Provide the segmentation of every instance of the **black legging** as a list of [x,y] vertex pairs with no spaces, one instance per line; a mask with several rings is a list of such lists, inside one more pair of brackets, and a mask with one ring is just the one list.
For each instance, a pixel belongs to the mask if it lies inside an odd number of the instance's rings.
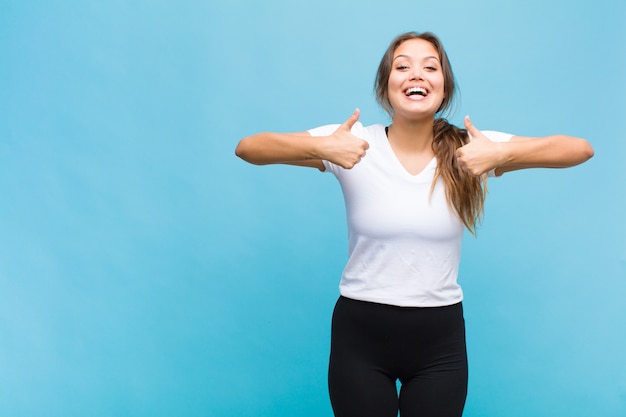
[[[333,313],[330,364],[329,369],[329,389],[332,406],[336,417],[397,417],[399,410],[401,417],[458,417],[462,415],[467,392],[467,361],[463,312],[461,303],[443,307],[400,307],[353,300],[340,296]],[[402,383],[399,396],[396,387],[397,379]]]

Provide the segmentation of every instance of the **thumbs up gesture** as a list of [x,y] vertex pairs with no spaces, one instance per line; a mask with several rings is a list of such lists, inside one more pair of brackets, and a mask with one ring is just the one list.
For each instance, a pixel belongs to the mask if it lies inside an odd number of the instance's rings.
[[465,116],[464,124],[470,136],[470,142],[456,150],[456,159],[458,164],[461,169],[475,176],[479,176],[486,173],[500,165],[501,154],[500,149],[501,144],[490,140],[479,131],[471,122],[469,116]]
[[360,162],[369,147],[368,142],[355,136],[351,133],[351,129],[358,120],[360,115],[359,109],[356,109],[352,115],[342,124],[341,124],[333,134],[325,138],[322,154],[323,159],[327,160],[337,165],[347,169],[353,168],[356,164]]

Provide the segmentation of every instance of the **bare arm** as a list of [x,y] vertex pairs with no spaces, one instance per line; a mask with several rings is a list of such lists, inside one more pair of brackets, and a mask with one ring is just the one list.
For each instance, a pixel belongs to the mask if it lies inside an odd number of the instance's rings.
[[589,159],[594,155],[594,151],[588,142],[583,139],[565,135],[552,135],[540,138],[515,136],[507,143],[502,143],[502,157],[504,161],[496,168],[496,175],[500,175],[506,172],[522,169],[543,167],[544,168],[565,168],[581,164]]
[[493,169],[497,175],[516,170],[530,168],[564,168],[574,166],[585,162],[594,155],[594,151],[588,142],[583,139],[565,135],[554,135],[542,137],[529,137],[515,136],[508,142],[493,142],[486,138],[472,123],[466,116],[465,125],[473,140],[457,150],[457,160],[462,168],[475,175],[481,175]]
[[319,149],[322,141],[321,138],[313,137],[307,132],[300,132],[288,134],[269,132],[265,132],[246,137],[240,141],[235,151],[237,156],[250,163],[258,165],[275,164],[290,164],[313,167],[324,171],[324,168]]
[[352,135],[349,131],[358,119],[360,114],[357,109],[332,135],[324,137],[313,137],[307,132],[301,132],[288,134],[268,132],[256,134],[245,138],[240,141],[235,152],[237,156],[250,163],[259,165],[274,164],[287,164],[312,167],[324,170],[323,160],[327,160],[348,169],[352,167],[361,160],[369,146],[367,142]]

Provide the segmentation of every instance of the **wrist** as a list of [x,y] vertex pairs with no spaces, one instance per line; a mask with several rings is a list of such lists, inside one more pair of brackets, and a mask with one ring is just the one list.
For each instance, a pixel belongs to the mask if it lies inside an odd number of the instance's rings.
[[514,155],[512,149],[511,143],[507,142],[497,142],[495,143],[497,167],[505,166],[511,164],[514,159]]
[[311,152],[311,157],[314,159],[327,160],[327,156],[325,150],[327,146],[325,145],[328,143],[330,136],[319,136],[317,137],[312,137],[312,143],[310,148]]

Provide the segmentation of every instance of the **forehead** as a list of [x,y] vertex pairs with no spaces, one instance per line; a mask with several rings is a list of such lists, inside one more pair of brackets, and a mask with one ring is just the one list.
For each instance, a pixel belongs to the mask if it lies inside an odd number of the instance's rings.
[[398,46],[394,52],[393,57],[394,59],[400,56],[405,56],[414,59],[422,59],[432,57],[439,59],[439,55],[433,44],[423,39],[409,39]]

